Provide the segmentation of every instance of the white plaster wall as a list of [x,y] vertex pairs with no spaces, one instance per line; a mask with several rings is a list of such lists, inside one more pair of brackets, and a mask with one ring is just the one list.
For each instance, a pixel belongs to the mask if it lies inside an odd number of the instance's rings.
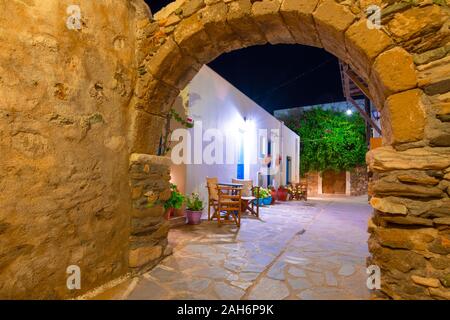
[[[258,136],[259,129],[278,129],[283,138],[281,150],[283,150],[281,171],[275,176],[277,186],[286,182],[285,164],[287,155],[292,157],[292,181],[299,181],[299,136],[287,128],[278,120],[208,67],[204,66],[191,82],[188,88],[189,96],[189,114],[194,120],[195,128],[190,129],[191,139],[191,146],[194,151],[191,157],[193,164],[186,165],[186,180],[183,184],[186,193],[197,192],[206,200],[207,194],[205,183],[206,177],[218,177],[220,182],[231,182],[231,178],[237,178],[237,163],[227,164],[227,157],[232,155],[232,151],[236,150],[236,157],[239,141],[239,132],[244,130],[244,149],[247,157],[260,154],[260,140]],[[222,153],[225,164],[206,164],[198,157],[200,148],[204,150],[210,142],[196,143],[205,131],[211,128],[217,128],[224,136],[224,145],[228,144],[229,148]],[[246,164],[245,171],[246,178],[253,179],[255,186],[258,182],[258,172],[260,168],[260,163]],[[267,178],[263,177],[263,185],[266,186]]]

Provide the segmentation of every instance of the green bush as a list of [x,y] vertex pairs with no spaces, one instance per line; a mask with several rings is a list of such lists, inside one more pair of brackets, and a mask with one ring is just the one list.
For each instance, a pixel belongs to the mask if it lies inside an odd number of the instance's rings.
[[177,187],[175,184],[171,184],[171,196],[168,200],[164,202],[164,207],[166,210],[172,208],[176,209],[180,209],[184,203],[185,199],[184,195],[179,192],[178,191]]

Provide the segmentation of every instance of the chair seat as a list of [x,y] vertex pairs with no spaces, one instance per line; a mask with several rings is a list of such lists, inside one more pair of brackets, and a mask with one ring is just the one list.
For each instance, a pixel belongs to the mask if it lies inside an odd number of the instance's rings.
[[221,204],[228,204],[226,205],[230,204],[234,204],[238,203],[238,201],[231,199],[223,199],[221,202]]
[[256,197],[250,196],[248,197],[242,197],[242,200],[245,201],[252,201],[258,199]]

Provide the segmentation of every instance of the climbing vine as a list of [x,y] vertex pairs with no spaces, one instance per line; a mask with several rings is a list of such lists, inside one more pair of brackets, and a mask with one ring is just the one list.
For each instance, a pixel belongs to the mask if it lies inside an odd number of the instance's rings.
[[303,112],[296,116],[285,119],[285,124],[299,135],[301,140],[301,174],[303,175],[310,171],[321,171],[331,169],[338,171],[351,169],[357,165],[364,164],[367,147],[365,137],[365,121],[358,113],[354,113],[350,116],[340,111],[334,110],[325,110],[321,108],[316,108]]
[[190,118],[184,119],[175,109],[171,108],[167,114],[166,118],[165,129],[164,135],[161,138],[160,149],[158,153],[160,155],[165,155],[171,150],[170,145],[170,137],[172,133],[171,127],[171,123],[172,119],[173,119],[184,127],[187,128],[193,128],[194,125],[192,120],[188,119]]

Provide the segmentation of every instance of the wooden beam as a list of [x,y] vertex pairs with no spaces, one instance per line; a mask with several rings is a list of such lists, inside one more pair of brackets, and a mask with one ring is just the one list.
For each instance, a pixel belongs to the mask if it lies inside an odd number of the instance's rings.
[[357,75],[350,69],[348,68],[345,72],[346,74],[350,79],[362,92],[365,96],[371,100],[372,100],[368,87],[364,85],[362,81],[359,80]]
[[346,96],[347,100],[352,103],[352,105],[356,108],[366,121],[368,123],[381,135],[382,135],[381,129],[378,126],[373,120],[370,115],[368,115],[364,109],[359,106],[355,100],[350,96]]

